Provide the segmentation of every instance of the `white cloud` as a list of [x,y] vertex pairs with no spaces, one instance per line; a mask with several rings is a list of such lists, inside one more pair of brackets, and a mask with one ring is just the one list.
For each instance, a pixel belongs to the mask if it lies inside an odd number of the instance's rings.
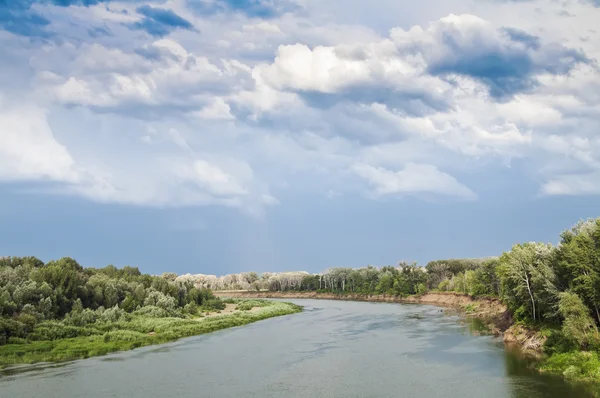
[[230,105],[221,98],[216,98],[208,105],[207,105],[200,110],[192,113],[192,116],[198,117],[202,119],[211,120],[231,120],[235,117],[232,115]]
[[167,133],[167,136],[178,146],[186,151],[193,153],[193,151],[188,144],[184,137],[180,134],[178,130],[174,128],[170,128]]
[[58,194],[75,194],[97,202],[129,204],[142,206],[163,207],[218,205],[233,207],[253,214],[260,213],[265,206],[276,204],[276,199],[258,185],[249,166],[237,161],[225,161],[219,164],[200,158],[184,158],[163,157],[139,160],[136,168],[122,168],[119,163],[100,169],[87,170],[86,178],[77,183],[55,189],[51,192]]
[[50,180],[71,183],[75,183],[81,178],[75,167],[75,162],[67,148],[55,140],[46,118],[46,110],[34,105],[12,105],[0,97],[0,180]]
[[357,61],[349,59],[340,59],[332,47],[317,46],[312,50],[305,45],[297,44],[293,45],[280,46],[273,64],[265,67],[260,72],[271,86],[278,89],[285,89],[289,88],[307,91],[320,91],[326,93],[333,93],[344,87],[368,80],[370,71],[366,62]]
[[243,31],[248,33],[252,33],[257,32],[263,34],[281,34],[283,33],[278,25],[276,24],[264,21],[253,24],[249,24],[243,25]]
[[557,176],[551,179],[543,185],[542,190],[543,193],[549,195],[569,195],[573,196],[578,195],[600,195],[600,171],[590,173],[580,174],[563,175]]
[[[568,74],[555,74],[549,64],[560,70],[562,46],[582,48],[591,59],[600,57],[599,33],[593,32],[600,10],[576,2],[567,5],[580,23],[556,17],[564,5],[549,1],[519,3],[439,1],[430,7],[411,7],[398,14],[401,5],[378,1],[368,4],[374,15],[352,12],[366,6],[352,1],[344,2],[344,22],[330,3],[307,1],[303,14],[288,14],[267,20],[223,14],[207,17],[193,14],[185,1],[175,0],[162,4],[194,23],[200,32],[178,31],[158,41],[148,41],[149,36],[128,30],[136,5],[124,3],[86,7],[51,7],[52,16],[61,15],[61,22],[51,25],[62,40],[24,43],[0,31],[8,65],[13,58],[19,67],[1,65],[3,92],[7,98],[24,97],[36,105],[0,110],[0,178],[7,180],[51,180],[66,183],[62,190],[94,200],[149,206],[171,206],[213,204],[256,210],[278,203],[268,186],[339,196],[353,191],[356,174],[368,182],[377,196],[430,194],[474,199],[474,192],[441,170],[474,170],[482,184],[492,181],[495,172],[516,157],[532,181],[542,181],[541,192],[550,195],[599,193],[594,180],[600,170],[600,139],[596,137],[600,114],[600,75],[595,64],[575,64]],[[496,56],[512,62],[497,74],[517,74],[516,89],[500,99],[493,91],[501,83],[477,75],[488,66],[478,62]],[[90,26],[107,26],[115,35],[91,38],[70,34],[72,18],[83,32]],[[389,6],[395,10],[395,27],[378,23]],[[523,41],[509,39],[504,28],[522,29]],[[62,119],[70,119],[52,132],[50,125],[59,108]],[[64,127],[92,120],[78,131],[64,132]],[[102,142],[91,150],[83,150],[85,140]],[[547,14],[534,11],[541,4],[548,7]]]
[[[68,149],[56,140],[46,117],[47,111],[32,104],[13,105],[2,100],[2,110],[0,114],[0,181],[51,181],[55,184],[31,189],[36,192],[62,195],[69,194],[80,196],[97,202],[130,204],[145,206],[180,206],[221,205],[238,208],[252,214],[260,213],[264,207],[278,203],[265,186],[256,180],[252,169],[244,162],[213,154],[201,159],[194,154],[184,137],[173,127],[164,135],[192,156],[126,156],[108,155],[100,151],[95,159],[81,157],[77,163],[71,153],[78,154],[77,148]],[[144,143],[160,143],[147,135],[141,137]]]
[[[69,70],[62,72],[65,80],[59,84],[54,84],[53,90],[57,100],[64,104],[114,108],[124,104],[143,106],[173,105],[183,107],[199,107],[212,92],[228,85],[226,73],[204,57],[195,56],[178,43],[169,39],[163,39],[154,42],[138,54],[127,54],[120,50],[109,49],[99,44],[84,47],[78,50]],[[39,59],[39,67],[48,67]],[[55,51],[67,50],[58,46]],[[148,57],[143,56],[144,51],[148,53]]]
[[460,183],[453,177],[445,173],[438,170],[434,165],[407,163],[403,170],[395,172],[379,167],[375,167],[365,164],[357,164],[353,166],[353,171],[359,176],[367,181],[374,189],[373,194],[377,196],[427,193],[453,196],[471,200],[476,198],[476,194],[468,188]]
[[217,195],[231,196],[232,195],[246,195],[248,192],[243,188],[239,184],[234,178],[219,168],[203,160],[196,160],[193,165],[194,174],[193,179],[203,186],[211,193]]

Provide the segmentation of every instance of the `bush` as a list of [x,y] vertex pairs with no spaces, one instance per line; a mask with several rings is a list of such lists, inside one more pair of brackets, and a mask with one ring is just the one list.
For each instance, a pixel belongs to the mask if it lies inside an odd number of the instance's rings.
[[182,316],[174,311],[168,311],[162,308],[154,306],[145,306],[133,312],[134,315],[149,317],[154,318],[176,317],[180,317]]
[[127,313],[122,309],[117,306],[105,310],[101,315],[99,319],[105,322],[116,322],[120,320],[121,319],[126,319],[127,315]]
[[189,303],[184,306],[183,313],[191,315],[197,315],[198,313],[198,306],[194,303]]
[[577,349],[577,345],[573,339],[565,336],[561,330],[552,330],[547,333],[547,338],[543,348],[545,353],[549,354],[549,355],[568,352]]
[[236,308],[237,310],[244,311],[248,311],[255,307],[265,307],[270,305],[272,304],[268,301],[264,300],[246,300],[248,301],[243,301],[238,304]]
[[211,299],[204,301],[201,307],[203,311],[207,311],[224,310],[226,306],[225,307],[225,303],[221,300],[217,298],[213,299]]
[[88,336],[99,333],[98,329],[66,325],[58,321],[47,321],[37,325],[34,331],[28,336],[30,340],[36,341],[49,340],[55,340],[78,337],[79,336]]
[[77,311],[73,311],[66,316],[63,322],[67,325],[82,327],[96,322],[100,314],[99,312],[88,309],[86,309],[79,312]]
[[25,327],[22,323],[12,319],[0,319],[0,344],[6,344],[11,337],[25,337]]
[[438,286],[438,290],[443,291],[448,291],[449,289],[450,282],[449,280],[445,280],[441,282],[440,282]]
[[17,337],[10,337],[7,344],[27,344],[28,342],[26,339]]
[[563,376],[573,381],[578,381],[590,383],[600,383],[600,360],[597,352],[576,351],[567,353],[555,354],[546,359],[542,364],[540,368],[541,371]]
[[104,342],[115,341],[135,341],[143,339],[147,337],[147,335],[139,332],[128,330],[118,330],[114,331],[108,332],[104,334],[103,339]]
[[23,331],[25,335],[33,330],[37,322],[37,318],[33,315],[24,313],[20,313],[16,318],[16,322],[17,321],[23,325]]

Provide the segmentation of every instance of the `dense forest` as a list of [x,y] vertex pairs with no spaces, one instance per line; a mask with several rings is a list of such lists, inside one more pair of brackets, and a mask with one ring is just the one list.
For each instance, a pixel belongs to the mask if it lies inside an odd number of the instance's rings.
[[[12,364],[84,358],[164,342],[234,326],[239,326],[266,318],[298,312],[302,308],[289,303],[254,300],[225,301],[215,297],[209,289],[194,286],[193,282],[178,280],[176,274],[168,273],[158,276],[142,274],[138,268],[126,267],[119,269],[111,265],[99,269],[83,267],[70,257],[45,263],[34,257],[0,257],[0,368]],[[227,314],[220,314],[227,304],[232,305]],[[260,311],[249,311],[258,306]]]
[[156,317],[182,317],[186,314],[197,314],[200,309],[220,309],[225,306],[219,299],[215,298],[210,290],[203,288],[197,289],[192,283],[177,281],[169,274],[159,277],[142,274],[138,268],[126,267],[119,269],[110,265],[101,269],[84,268],[71,258],[65,258],[45,264],[35,257],[5,257],[0,259],[0,344],[23,338],[45,340],[77,335],[78,328],[94,323],[98,320],[116,321],[128,313]]

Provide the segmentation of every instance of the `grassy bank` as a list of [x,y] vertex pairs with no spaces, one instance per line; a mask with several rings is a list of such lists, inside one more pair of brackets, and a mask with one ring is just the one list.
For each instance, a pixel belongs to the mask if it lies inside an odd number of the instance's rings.
[[576,352],[560,353],[551,355],[540,362],[539,369],[542,372],[561,376],[570,381],[589,385],[596,396],[600,396],[600,359],[597,352],[581,351]]
[[261,300],[227,300],[236,306],[235,310],[228,314],[213,314],[204,317],[186,318],[158,318],[140,315],[127,316],[115,322],[96,322],[81,328],[73,328],[51,321],[38,324],[31,336],[43,336],[46,330],[53,329],[55,335],[57,329],[64,329],[64,335],[77,335],[73,337],[53,340],[35,340],[13,339],[7,344],[0,346],[0,367],[5,367],[9,365],[42,362],[73,360],[103,355],[113,352],[133,349],[139,347],[168,342],[184,337],[198,335],[236,326],[240,326],[268,318],[301,312],[302,308],[294,304]]

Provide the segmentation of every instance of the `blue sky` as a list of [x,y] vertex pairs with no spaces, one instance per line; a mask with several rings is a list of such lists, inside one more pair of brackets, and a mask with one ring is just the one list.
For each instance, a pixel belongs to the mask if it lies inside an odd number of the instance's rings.
[[35,255],[45,260],[70,255],[87,266],[138,265],[143,271],[221,274],[243,271],[322,270],[332,266],[387,265],[402,260],[425,263],[431,259],[496,255],[518,242],[536,240],[556,243],[559,233],[581,218],[600,216],[600,28],[600,3],[584,0],[551,1],[443,0],[420,1],[212,0],[112,1],[104,0],[0,0],[0,213],[0,255]]

